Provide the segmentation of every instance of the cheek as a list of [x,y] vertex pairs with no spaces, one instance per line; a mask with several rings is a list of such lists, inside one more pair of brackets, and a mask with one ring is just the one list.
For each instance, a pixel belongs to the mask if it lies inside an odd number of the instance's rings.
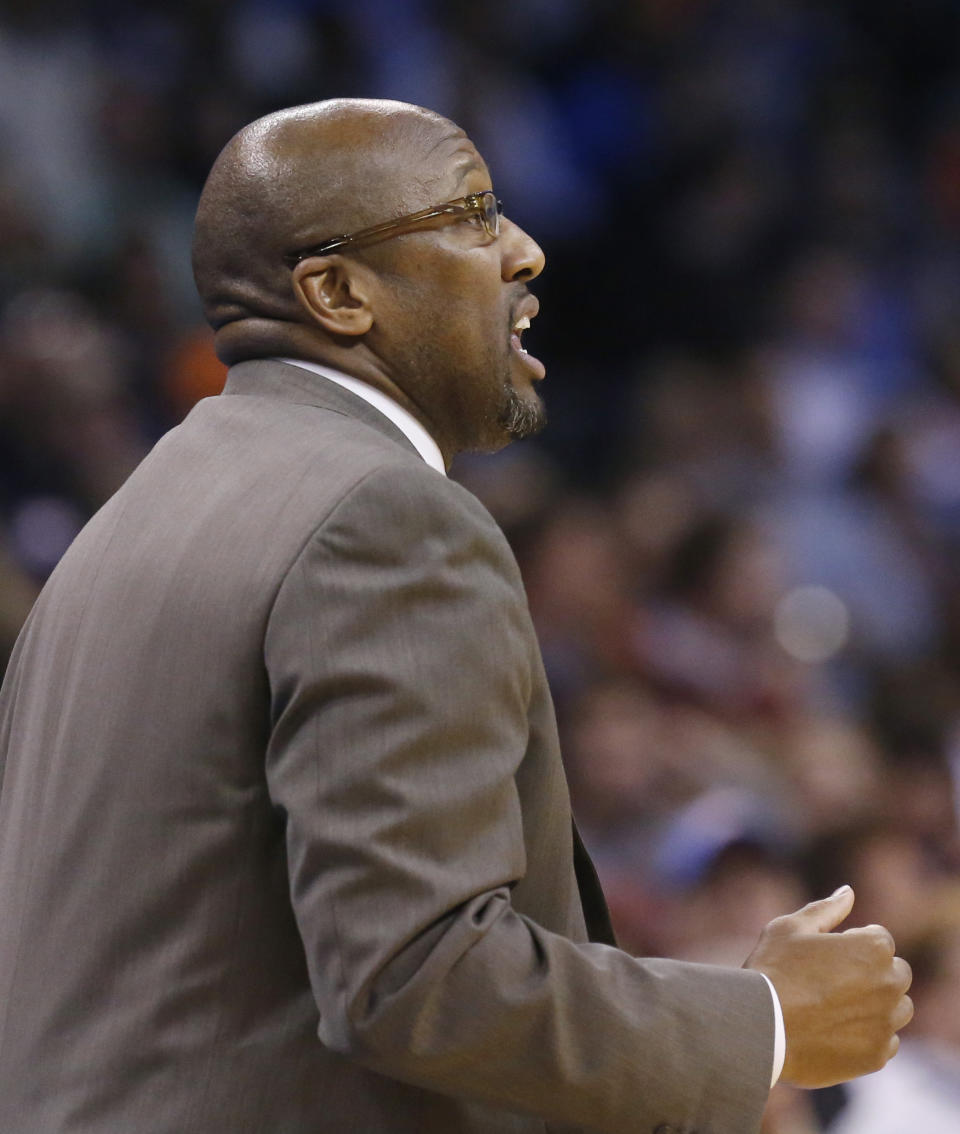
[[451,257],[440,265],[428,258],[414,265],[408,276],[411,285],[396,297],[395,307],[403,319],[405,333],[427,350],[451,352],[450,362],[458,361],[487,368],[493,360],[510,357],[509,306],[500,275],[499,262],[489,255],[479,256],[480,248],[469,252]]
[[498,349],[509,344],[509,309],[499,271],[499,262],[471,257],[456,266],[456,270],[451,272],[441,291],[441,303],[446,306],[452,320],[473,337],[487,340]]
[[507,326],[508,316],[499,310],[496,304],[484,301],[482,296],[470,295],[458,301],[448,299],[443,308],[440,332],[448,347],[461,353],[468,351],[474,355],[479,354],[488,359],[509,355],[510,345],[509,330]]

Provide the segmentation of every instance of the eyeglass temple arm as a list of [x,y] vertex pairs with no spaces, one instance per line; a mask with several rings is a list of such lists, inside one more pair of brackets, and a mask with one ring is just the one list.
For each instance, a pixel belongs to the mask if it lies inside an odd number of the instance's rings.
[[466,204],[449,203],[442,206],[432,207],[406,217],[391,221],[351,234],[344,234],[330,239],[302,252],[289,254],[286,258],[289,263],[295,264],[310,256],[325,254],[351,244],[359,240],[366,240],[394,229],[445,214],[466,211],[471,207]]

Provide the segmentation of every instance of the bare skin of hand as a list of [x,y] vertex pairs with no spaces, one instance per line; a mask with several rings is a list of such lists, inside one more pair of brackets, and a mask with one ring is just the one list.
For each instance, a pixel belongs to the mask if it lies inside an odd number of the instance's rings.
[[770,979],[781,1001],[786,1035],[786,1057],[780,1081],[807,1088],[828,1086],[880,1069],[896,1052],[900,1042],[896,1033],[912,1019],[913,1006],[907,992],[912,978],[909,965],[895,954],[894,940],[885,928],[875,925],[831,933],[850,913],[855,899],[851,887],[842,887],[828,898],[810,903],[798,911],[770,922],[744,967],[760,971]]

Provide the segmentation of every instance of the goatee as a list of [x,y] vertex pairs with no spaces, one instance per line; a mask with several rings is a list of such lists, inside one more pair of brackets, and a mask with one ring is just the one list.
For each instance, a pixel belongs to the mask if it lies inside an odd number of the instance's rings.
[[524,399],[510,383],[505,386],[505,399],[498,416],[498,421],[508,435],[515,440],[519,440],[536,435],[545,427],[547,420],[546,410],[542,402],[534,393],[529,400]]

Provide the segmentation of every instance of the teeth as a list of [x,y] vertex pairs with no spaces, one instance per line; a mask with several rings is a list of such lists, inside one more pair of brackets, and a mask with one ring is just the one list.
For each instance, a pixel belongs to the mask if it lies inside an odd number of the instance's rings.
[[517,320],[514,325],[513,330],[518,332],[530,328],[530,320],[528,316],[523,316]]

